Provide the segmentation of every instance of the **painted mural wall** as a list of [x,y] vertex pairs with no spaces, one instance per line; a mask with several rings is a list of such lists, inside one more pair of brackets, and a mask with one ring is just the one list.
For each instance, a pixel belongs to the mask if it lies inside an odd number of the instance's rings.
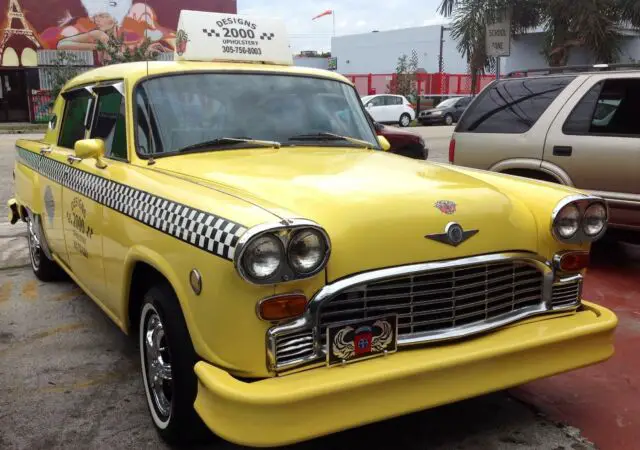
[[124,37],[125,45],[134,47],[142,43],[146,35],[153,42],[152,50],[163,52],[174,52],[175,36],[180,10],[185,9],[233,13],[237,12],[236,0],[118,0],[0,0],[1,22],[0,60],[3,67],[28,66],[37,66],[37,50],[75,50],[94,51],[99,41],[106,42],[110,35]]

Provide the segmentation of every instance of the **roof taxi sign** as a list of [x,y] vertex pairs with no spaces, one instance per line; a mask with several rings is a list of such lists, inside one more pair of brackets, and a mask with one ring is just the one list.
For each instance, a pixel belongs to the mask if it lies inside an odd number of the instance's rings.
[[286,29],[283,22],[277,19],[195,11],[183,10],[180,16],[176,38],[176,60],[260,62],[276,64],[293,65],[293,60]]

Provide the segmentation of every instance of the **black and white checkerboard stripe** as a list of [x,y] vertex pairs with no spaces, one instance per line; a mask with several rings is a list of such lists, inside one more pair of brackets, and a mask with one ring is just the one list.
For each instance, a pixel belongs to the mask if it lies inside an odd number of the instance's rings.
[[224,259],[233,260],[238,239],[248,230],[243,226],[231,221],[197,209],[91,174],[59,162],[51,158],[17,147],[18,160],[47,178],[103,205],[164,233],[165,233]]
[[212,36],[219,37],[220,37],[220,34],[214,29],[205,29],[207,28],[203,29],[203,33],[207,35],[209,37],[214,37]]
[[275,34],[273,33],[263,33],[260,35],[260,39],[263,40],[272,40],[275,36]]

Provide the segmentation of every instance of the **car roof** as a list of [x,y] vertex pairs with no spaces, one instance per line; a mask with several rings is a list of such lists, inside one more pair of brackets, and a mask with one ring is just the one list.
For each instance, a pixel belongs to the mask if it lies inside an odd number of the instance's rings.
[[98,82],[124,79],[133,83],[150,76],[156,76],[166,74],[174,74],[208,72],[231,72],[281,74],[308,76],[335,80],[354,85],[347,78],[335,72],[324,70],[304,67],[264,64],[227,62],[166,61],[149,61],[109,65],[93,69],[76,76],[65,86],[65,90]]

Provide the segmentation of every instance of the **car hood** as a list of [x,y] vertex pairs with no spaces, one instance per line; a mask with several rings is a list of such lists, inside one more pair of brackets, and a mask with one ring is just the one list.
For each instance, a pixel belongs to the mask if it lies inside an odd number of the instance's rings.
[[422,112],[431,113],[431,112],[440,111],[447,111],[451,108],[447,107],[444,107],[440,108],[434,108],[422,110]]
[[[295,148],[240,150],[185,155],[157,159],[152,169],[220,190],[255,204],[282,218],[303,218],[315,221],[326,229],[332,242],[332,252],[327,270],[328,281],[361,271],[433,260],[441,260],[508,250],[536,251],[537,228],[530,210],[521,202],[507,195],[492,185],[460,171],[379,151],[338,148],[299,147]],[[466,230],[480,230],[472,238],[456,247],[425,238],[428,234],[443,233],[449,222],[457,222]],[[440,206],[442,201],[455,202],[455,211]]]
[[398,136],[415,138],[416,140],[420,137],[414,133],[394,127],[382,125],[382,127],[378,134]]

